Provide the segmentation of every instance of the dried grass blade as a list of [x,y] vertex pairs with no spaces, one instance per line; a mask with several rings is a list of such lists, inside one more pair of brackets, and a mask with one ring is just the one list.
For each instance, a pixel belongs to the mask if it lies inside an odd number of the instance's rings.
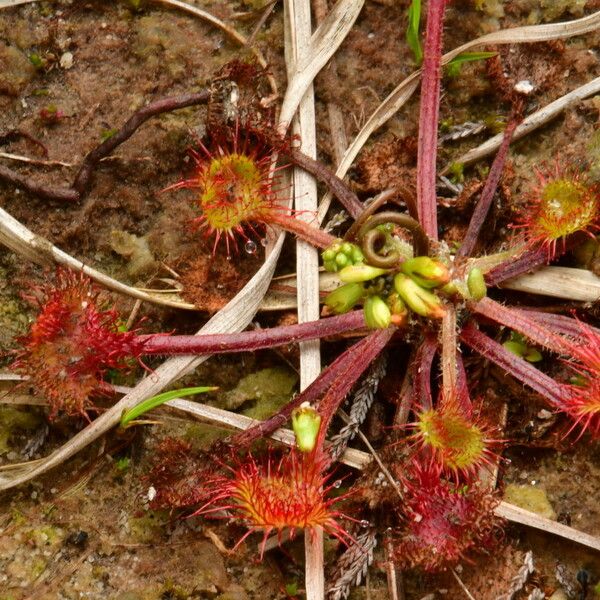
[[53,245],[49,240],[35,234],[23,225],[2,208],[0,208],[0,242],[24,258],[41,265],[47,265],[55,263],[85,274],[98,283],[116,292],[156,304],[189,310],[198,310],[193,304],[173,299],[174,295],[169,298],[161,294],[152,294],[124,284],[87,265]]

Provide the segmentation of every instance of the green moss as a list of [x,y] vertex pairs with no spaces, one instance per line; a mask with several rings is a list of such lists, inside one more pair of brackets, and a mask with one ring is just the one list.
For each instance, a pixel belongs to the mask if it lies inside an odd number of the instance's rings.
[[515,505],[550,519],[556,520],[556,514],[544,490],[540,488],[529,485],[524,485],[510,484],[506,486],[504,493],[504,500]]
[[129,526],[130,534],[133,540],[138,543],[149,543],[155,541],[161,537],[164,527],[168,521],[168,517],[166,513],[161,511],[148,511],[143,517],[131,517],[128,522]]
[[254,418],[263,418],[289,401],[297,382],[297,375],[289,369],[282,367],[266,368],[241,379],[236,388],[226,393],[223,399],[223,407],[229,410],[239,408],[245,403],[253,401],[255,405],[246,407],[245,414]]
[[0,93],[16,96],[20,94],[26,86],[36,76],[36,69],[24,53],[16,47],[7,45],[0,42]]
[[202,423],[195,423],[188,426],[184,434],[184,440],[192,444],[193,447],[200,450],[207,449],[215,442],[225,438],[231,434],[231,430],[228,430],[208,424]]

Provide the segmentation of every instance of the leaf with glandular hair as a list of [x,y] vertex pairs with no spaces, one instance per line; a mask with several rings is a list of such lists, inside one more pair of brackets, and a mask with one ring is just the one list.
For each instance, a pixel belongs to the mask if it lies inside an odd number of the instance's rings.
[[330,451],[333,460],[337,460],[344,452],[348,444],[356,434],[360,426],[364,421],[369,409],[373,402],[380,381],[385,374],[387,362],[386,355],[382,354],[375,362],[367,374],[354,393],[349,416],[349,423],[342,428],[339,433],[332,437]]
[[333,583],[328,588],[326,593],[328,600],[344,600],[348,598],[352,586],[358,586],[366,574],[368,567],[373,562],[373,553],[376,543],[375,531],[370,529],[356,537],[356,542],[350,546],[338,560],[334,571],[329,578]]

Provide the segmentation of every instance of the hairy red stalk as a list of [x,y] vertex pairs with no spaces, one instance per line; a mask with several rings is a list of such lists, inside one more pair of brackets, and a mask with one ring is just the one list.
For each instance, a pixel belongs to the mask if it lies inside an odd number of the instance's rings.
[[[527,308],[513,308],[512,310],[526,317],[535,321],[540,325],[550,330],[559,335],[575,338],[580,338],[582,331],[582,322],[577,319],[563,315],[554,314]],[[591,326],[586,323],[585,327],[597,335],[600,335],[600,329]]]
[[457,258],[469,256],[472,254],[480,232],[490,209],[493,198],[496,191],[502,175],[508,154],[510,144],[515,130],[520,121],[513,115],[504,132],[502,143],[498,151],[491,167],[479,200],[473,212],[465,238],[456,255]]
[[314,403],[332,386],[335,380],[346,373],[355,362],[357,357],[368,347],[371,337],[369,336],[356,343],[341,354],[336,360],[323,370],[320,376],[302,392],[298,394],[286,405],[271,417],[251,428],[237,434],[229,440],[230,444],[237,447],[251,444],[254,441],[268,435],[285,424],[295,408],[299,407],[303,402]]
[[228,334],[196,335],[182,335],[172,336],[159,334],[143,335],[136,337],[143,345],[142,353],[147,355],[166,354],[216,354],[252,351],[321,338],[348,332],[365,326],[363,312],[359,310],[320,320],[287,326]]
[[[485,274],[486,283],[490,286],[496,286],[507,280],[518,276],[533,270],[541,266],[548,264],[549,260],[548,250],[544,245],[539,247],[525,251],[522,255],[515,259],[511,258],[495,267]],[[588,235],[583,232],[577,232],[566,239],[564,244],[556,248],[555,258],[581,243]]]
[[332,245],[338,239],[325,231],[291,215],[285,213],[273,211],[269,216],[268,220],[269,224],[277,225],[283,229],[293,234],[312,245],[318,248],[325,249]]
[[470,303],[471,310],[478,314],[518,332],[522,334],[532,341],[550,350],[559,354],[565,354],[569,352],[570,348],[570,344],[568,340],[554,333],[549,329],[527,315],[526,311],[518,311],[494,301],[487,296],[478,302]]
[[438,350],[438,343],[436,337],[432,335],[426,335],[415,356],[413,372],[413,395],[418,407],[427,410],[432,408],[433,402],[431,388],[431,373],[433,360]]
[[418,147],[417,176],[417,201],[420,224],[429,237],[434,240],[438,240],[437,221],[436,168],[440,86],[443,24],[446,0],[429,0],[428,7],[422,73]]
[[456,401],[464,415],[471,417],[473,412],[473,405],[470,397],[467,380],[467,376],[461,354],[458,351],[456,355],[457,375],[455,394]]
[[327,430],[332,419],[340,405],[356,382],[372,363],[387,344],[396,331],[395,326],[373,331],[365,340],[365,347],[359,352],[354,352],[353,360],[347,365],[345,370],[337,376],[319,403],[318,408],[322,420],[317,441],[317,448],[323,449]]
[[480,331],[470,322],[461,330],[460,339],[471,348],[503,369],[547,399],[553,406],[559,409],[564,409],[565,404],[568,400],[569,394],[568,389],[534,367],[529,363],[503,347],[503,346]]

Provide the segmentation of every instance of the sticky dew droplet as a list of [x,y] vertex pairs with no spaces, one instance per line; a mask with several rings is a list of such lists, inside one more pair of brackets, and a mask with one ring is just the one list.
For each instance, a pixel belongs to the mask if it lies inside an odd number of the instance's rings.
[[255,255],[257,252],[257,244],[253,241],[248,239],[245,243],[244,248],[245,252],[250,255]]

